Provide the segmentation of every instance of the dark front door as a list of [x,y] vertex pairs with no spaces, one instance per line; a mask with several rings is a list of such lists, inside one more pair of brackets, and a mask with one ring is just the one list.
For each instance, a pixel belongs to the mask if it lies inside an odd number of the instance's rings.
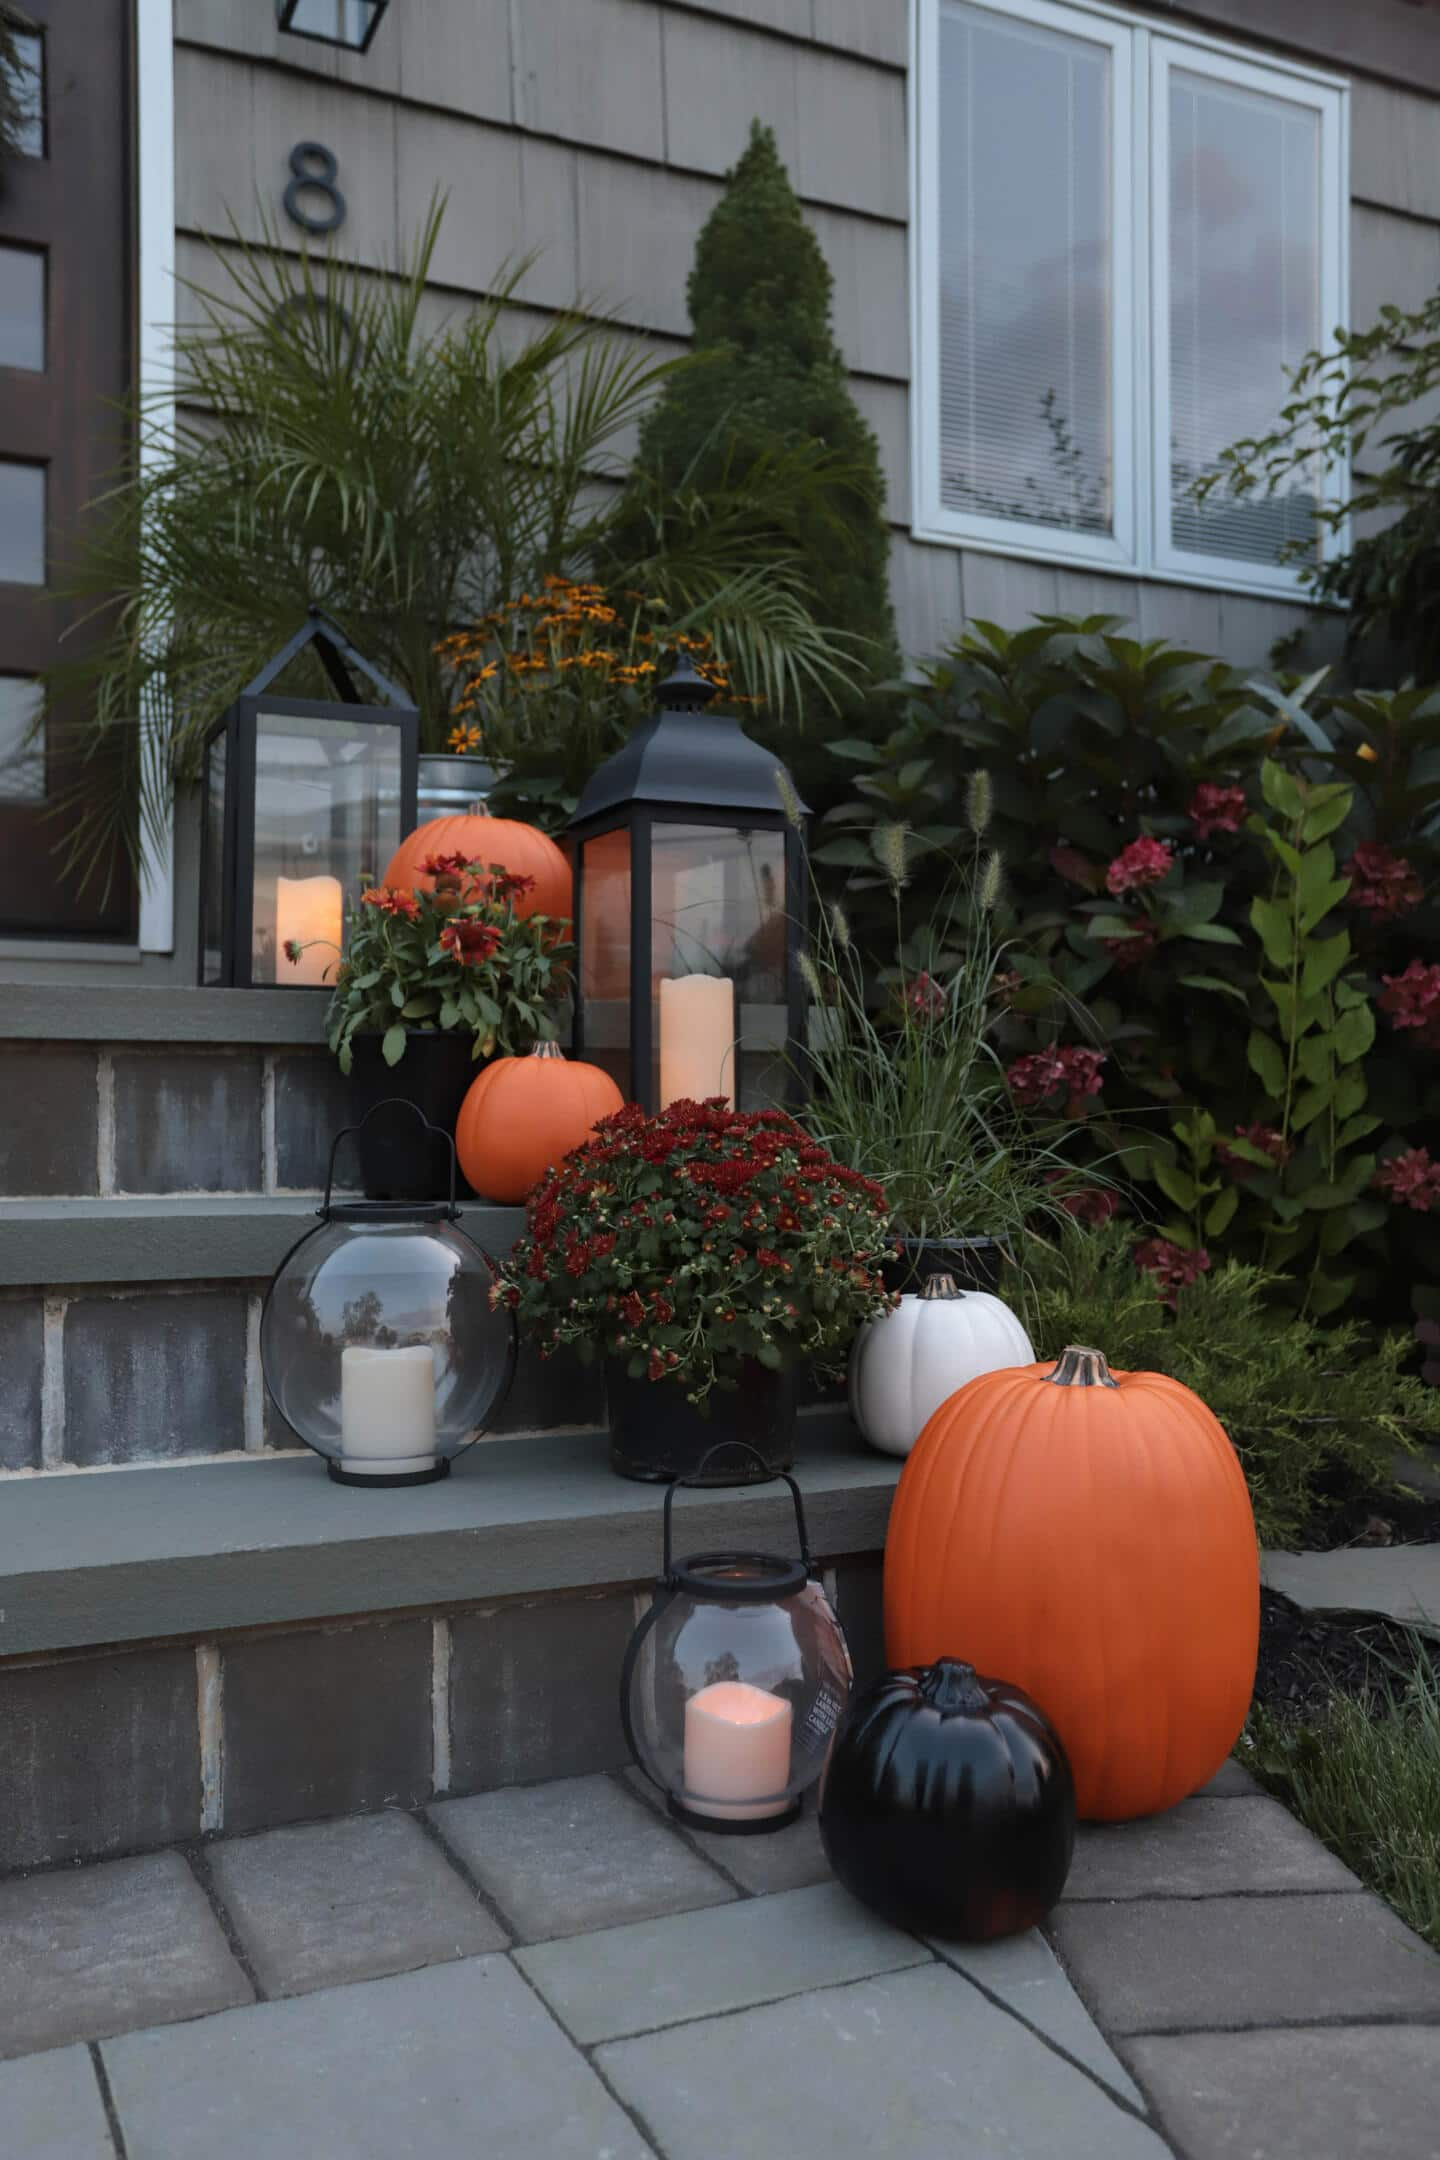
[[84,776],[95,786],[115,785],[113,777],[80,763],[71,731],[84,709],[67,713],[27,750],[22,746],[39,701],[37,676],[85,633],[60,639],[85,610],[53,599],[83,529],[85,505],[109,484],[126,449],[125,432],[116,407],[131,381],[131,0],[24,0],[36,33],[20,38],[26,110],[17,151],[0,152],[0,935],[127,937],[135,932],[134,880],[122,869],[105,896],[101,878],[82,891],[62,870],[55,851],[64,826],[47,814]]

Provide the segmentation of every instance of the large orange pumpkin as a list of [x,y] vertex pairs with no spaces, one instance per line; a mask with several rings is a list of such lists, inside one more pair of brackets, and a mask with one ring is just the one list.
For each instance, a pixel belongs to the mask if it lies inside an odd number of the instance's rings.
[[1258,1549],[1245,1478],[1222,1425],[1191,1391],[1158,1373],[1111,1373],[1099,1351],[1071,1346],[1057,1361],[989,1372],[961,1388],[933,1413],[905,1464],[892,1509],[884,1559],[887,1662],[900,1669],[955,1656],[1022,1689],[1040,1703],[1060,1734],[1073,1768],[1081,1817],[1118,1821],[1168,1808],[1202,1785],[1223,1763],[1242,1727],[1253,1687],[1259,1627]]
[[598,1120],[621,1108],[624,1100],[617,1085],[601,1068],[565,1059],[555,1043],[542,1043],[528,1056],[499,1058],[486,1067],[470,1087],[460,1110],[455,1137],[460,1166],[475,1192],[504,1205],[518,1203],[553,1165],[588,1138]]
[[556,842],[538,828],[520,821],[493,817],[480,810],[437,818],[419,826],[402,844],[391,859],[382,882],[404,891],[433,888],[434,879],[420,869],[420,863],[434,855],[457,855],[485,864],[501,864],[510,874],[534,877],[534,890],[516,900],[515,912],[522,920],[536,913],[568,918],[572,911],[572,875],[569,862]]

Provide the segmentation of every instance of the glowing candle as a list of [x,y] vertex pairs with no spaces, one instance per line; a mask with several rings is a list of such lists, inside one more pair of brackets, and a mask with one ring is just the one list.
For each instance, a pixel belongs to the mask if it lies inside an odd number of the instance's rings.
[[[319,985],[326,981],[326,972],[338,963],[342,931],[343,898],[340,880],[327,874],[302,879],[276,878],[276,980],[280,985]],[[293,963],[287,956],[284,947],[291,940],[307,947]]]
[[729,977],[696,974],[660,980],[660,1108],[682,1098],[700,1101],[719,1095],[733,1108],[733,1056],[735,1041],[734,983]]
[[789,1701],[748,1683],[725,1681],[706,1686],[685,1703],[683,1806],[693,1813],[733,1820],[762,1818],[786,1812],[791,1803],[787,1788],[790,1773],[792,1710]]
[[366,1476],[405,1474],[431,1465],[435,1458],[435,1365],[433,1348],[425,1344],[393,1349],[353,1346],[343,1349],[341,1360],[341,1417],[343,1466],[347,1471]]

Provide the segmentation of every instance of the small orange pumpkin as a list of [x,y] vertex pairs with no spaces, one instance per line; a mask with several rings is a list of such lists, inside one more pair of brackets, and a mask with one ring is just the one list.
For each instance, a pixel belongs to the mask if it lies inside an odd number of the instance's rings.
[[497,1058],[480,1073],[466,1094],[456,1126],[456,1147],[461,1169],[474,1191],[499,1204],[517,1204],[555,1163],[589,1137],[597,1121],[622,1107],[622,1092],[608,1074],[592,1064],[566,1060],[556,1043],[543,1041],[527,1056]]
[[568,919],[572,911],[572,871],[560,846],[540,829],[520,821],[494,817],[479,809],[429,820],[406,838],[390,861],[382,883],[404,891],[433,889],[434,879],[419,868],[422,862],[435,855],[456,855],[485,864],[500,864],[511,874],[535,878],[534,890],[515,899],[515,913],[521,920],[537,913]]
[[1042,1706],[1059,1733],[1074,1771],[1080,1816],[1119,1821],[1156,1812],[1185,1798],[1219,1769],[1241,1731],[1253,1688],[1259,1628],[1258,1550],[1246,1481],[1228,1437],[1209,1409],[1179,1382],[1155,1373],[1111,1373],[1100,1351],[1070,1346],[1057,1361],[985,1373],[957,1391],[931,1415],[904,1467],[890,1516],[884,1568],[886,1649],[891,1667],[925,1666],[955,1656],[1022,1689]]

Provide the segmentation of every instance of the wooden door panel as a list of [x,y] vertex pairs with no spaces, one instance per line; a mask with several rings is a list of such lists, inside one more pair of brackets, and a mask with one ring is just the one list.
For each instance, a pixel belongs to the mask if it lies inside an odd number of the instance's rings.
[[[0,677],[30,678],[65,653],[76,651],[78,609],[58,603],[53,594],[84,535],[87,505],[116,478],[128,447],[120,407],[132,380],[131,292],[133,287],[131,0],[26,0],[44,38],[45,156],[7,158],[0,170],[0,241],[42,248],[46,258],[46,351],[43,371],[0,369],[0,459],[43,463],[47,473],[46,590],[0,582]],[[42,804],[0,799],[0,934],[131,937],[137,916],[133,879],[122,873],[107,900],[63,877],[55,850],[61,830]],[[63,744],[63,721],[47,748],[43,769],[52,803],[73,787],[81,767]],[[106,785],[106,775],[91,769],[94,784]]]

